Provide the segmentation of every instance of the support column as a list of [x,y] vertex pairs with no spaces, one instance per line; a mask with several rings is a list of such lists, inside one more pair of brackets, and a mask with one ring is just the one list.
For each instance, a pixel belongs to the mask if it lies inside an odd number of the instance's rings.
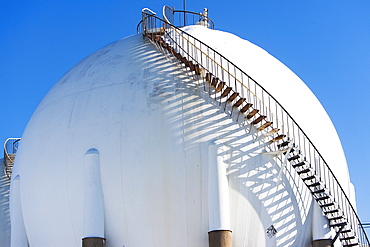
[[209,242],[209,247],[232,247],[232,240],[230,222],[229,193],[228,180],[226,174],[226,166],[221,155],[220,155],[223,151],[222,144],[216,141],[212,141],[209,145],[208,150],[208,167],[209,171],[208,176],[208,197],[209,219],[209,230],[208,234]]
[[333,247],[331,230],[330,229],[329,222],[327,218],[323,214],[322,210],[315,200],[313,200],[312,203],[313,210],[312,227],[312,233],[313,237],[312,246],[315,247]]
[[318,240],[313,240],[312,243],[312,247],[330,247],[334,246],[332,244],[332,240],[330,239],[316,239]]
[[232,247],[232,236],[231,231],[225,230],[216,230],[214,231],[210,231],[208,234],[209,243],[209,247]]
[[105,238],[91,237],[87,237],[82,239],[82,247],[105,247],[106,245],[106,240]]
[[84,170],[85,179],[84,180],[84,236],[85,236],[82,240],[82,247],[105,247],[104,228],[104,207],[102,189],[100,171],[100,159],[99,150],[92,148],[87,151],[85,155]]
[[11,229],[11,247],[28,247],[28,241],[25,227],[24,223],[22,210],[21,195],[20,191],[21,189],[20,180],[20,176],[16,175],[11,183],[10,205]]

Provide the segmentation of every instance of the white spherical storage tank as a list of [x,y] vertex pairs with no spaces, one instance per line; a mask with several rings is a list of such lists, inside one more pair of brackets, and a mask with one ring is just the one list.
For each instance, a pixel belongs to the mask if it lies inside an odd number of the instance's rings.
[[[104,239],[104,245],[111,247],[174,247],[211,246],[208,234],[221,231],[229,232],[233,246],[311,246],[313,240],[334,238],[336,232],[328,227],[329,221],[323,214],[326,192],[312,192],[307,184],[309,176],[304,169],[299,170],[293,158],[303,137],[292,140],[296,130],[288,123],[278,131],[285,136],[280,139],[269,133],[270,122],[261,122],[252,113],[252,108],[243,112],[243,105],[235,105],[238,99],[222,95],[224,89],[207,81],[212,65],[204,65],[200,71],[194,72],[185,66],[170,52],[161,52],[148,37],[138,34],[114,42],[93,53],[68,71],[47,94],[35,111],[24,132],[12,175],[10,204],[13,247],[81,246],[83,239],[97,238]],[[337,133],[327,114],[315,96],[297,76],[279,61],[257,46],[234,35],[194,24],[181,29],[214,49],[245,71],[279,102],[303,130],[329,165],[348,197],[353,197],[346,161]],[[303,157],[317,159],[313,151]],[[271,113],[277,125],[279,113]],[[315,176],[319,173],[312,170],[317,166],[312,165],[310,172]],[[323,184],[325,177],[316,183]]]

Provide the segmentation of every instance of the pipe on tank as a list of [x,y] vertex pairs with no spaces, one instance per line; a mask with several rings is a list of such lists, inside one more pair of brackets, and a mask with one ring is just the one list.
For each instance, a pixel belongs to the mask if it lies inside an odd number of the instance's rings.
[[312,208],[313,206],[313,215],[312,220],[313,218],[312,227],[312,235],[313,239],[312,244],[313,247],[331,247],[333,246],[332,241],[332,234],[330,228],[328,219],[323,214],[322,210],[317,203],[313,199],[312,204],[313,202]]
[[210,141],[208,149],[208,200],[209,222],[209,230],[208,234],[209,242],[209,247],[232,247],[232,240],[230,222],[229,190],[228,181],[226,174],[226,166],[221,155],[220,155],[223,151],[220,141]]
[[10,201],[11,207],[10,215],[11,217],[11,246],[14,247],[28,247],[28,241],[27,237],[23,218],[21,198],[20,192],[21,188],[20,176],[16,175],[12,181],[11,186],[12,186],[11,191]]
[[104,228],[104,206],[102,189],[100,171],[100,155],[98,149],[92,148],[85,153],[84,168],[84,236],[82,240],[82,247],[105,247]]

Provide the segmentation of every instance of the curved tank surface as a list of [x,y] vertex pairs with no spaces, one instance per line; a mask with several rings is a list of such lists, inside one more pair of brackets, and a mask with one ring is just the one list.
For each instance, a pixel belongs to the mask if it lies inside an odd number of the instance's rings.
[[[311,246],[312,239],[331,236],[330,229],[316,230],[312,220],[320,226],[328,225],[311,194],[294,169],[287,165],[283,155],[270,152],[264,139],[245,130],[238,121],[228,115],[217,102],[204,91],[204,86],[164,55],[147,39],[138,34],[113,42],[84,59],[65,74],[47,94],[35,111],[24,132],[12,175],[11,194],[12,246],[48,247],[53,246],[81,246],[82,239],[88,237],[105,238],[108,247],[178,246],[183,247],[208,247],[208,232],[221,230],[232,231],[232,246]],[[331,168],[349,195],[350,187],[347,165],[339,139],[327,114],[317,99],[301,80],[285,66],[259,47],[234,35],[200,26],[190,26],[183,29],[218,51],[246,71],[279,101],[307,133],[329,163],[336,165]]]

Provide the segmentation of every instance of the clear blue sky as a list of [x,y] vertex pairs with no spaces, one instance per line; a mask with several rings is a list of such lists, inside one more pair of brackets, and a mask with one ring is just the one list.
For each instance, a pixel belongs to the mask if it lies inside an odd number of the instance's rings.
[[[224,30],[233,33],[262,47],[289,67],[307,84],[320,100],[334,123],[341,139],[348,161],[352,182],[356,185],[358,211],[362,220],[370,222],[370,194],[369,190],[370,170],[370,129],[366,126],[370,119],[370,1],[318,0],[303,1],[289,0],[254,1],[240,0],[231,1],[207,0],[199,1],[187,0],[187,9],[200,13],[204,7],[208,7],[210,17],[214,20],[216,29]],[[0,0],[0,76],[1,94],[0,143],[9,137],[20,137],[31,115],[43,97],[62,75],[82,59],[103,46],[120,38],[135,34],[137,24],[140,20],[142,7],[148,7],[160,14],[163,4],[180,9],[184,3],[180,0],[156,1],[143,0],[129,1],[118,0],[99,1],[89,0],[66,1],[56,0],[50,1]]]

